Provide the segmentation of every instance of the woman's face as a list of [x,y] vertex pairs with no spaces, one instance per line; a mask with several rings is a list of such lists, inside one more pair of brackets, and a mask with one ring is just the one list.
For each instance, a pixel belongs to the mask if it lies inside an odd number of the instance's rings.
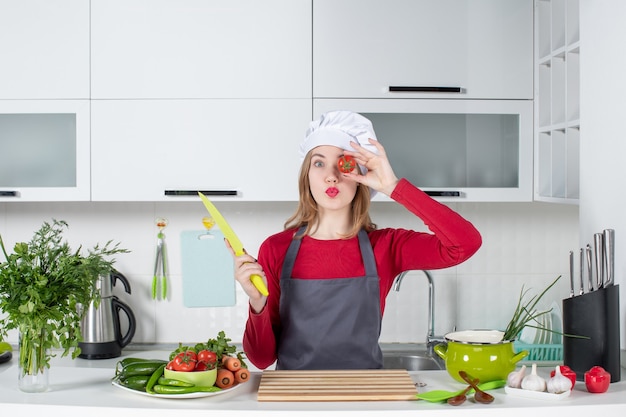
[[357,187],[357,182],[344,178],[339,171],[338,166],[338,160],[343,154],[343,149],[334,146],[326,145],[315,147],[312,151],[311,149],[312,156],[308,174],[311,192],[315,200],[320,207],[328,209],[337,209],[349,207],[356,193]]

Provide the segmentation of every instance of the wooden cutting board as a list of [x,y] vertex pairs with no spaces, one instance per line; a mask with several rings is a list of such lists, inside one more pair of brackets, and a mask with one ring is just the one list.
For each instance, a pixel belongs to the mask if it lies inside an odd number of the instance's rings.
[[375,401],[416,400],[417,388],[406,370],[306,370],[302,371],[276,370],[265,370],[262,375],[258,392],[258,401]]

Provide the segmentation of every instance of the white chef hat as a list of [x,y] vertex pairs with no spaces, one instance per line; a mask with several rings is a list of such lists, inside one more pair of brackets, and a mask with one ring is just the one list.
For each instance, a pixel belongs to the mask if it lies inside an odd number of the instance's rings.
[[[353,151],[354,149],[350,144],[351,141],[355,142],[367,150],[377,154],[377,149],[367,140],[371,138],[377,140],[371,121],[360,114],[349,111],[341,110],[343,111],[330,111],[323,114],[316,120],[311,122],[307,131],[305,138],[300,146],[300,156],[302,161],[307,153],[315,147],[325,145],[332,145],[347,150]],[[363,175],[367,172],[367,168],[362,165],[358,165]],[[370,188],[370,199],[376,195],[376,191]]]
[[[363,147],[372,152],[377,153],[377,149],[368,140],[369,138],[377,140],[371,121],[359,114],[349,111],[330,111],[320,116],[320,118],[311,122],[307,131],[305,138],[300,147],[300,155],[302,160],[311,149],[318,146],[327,145],[335,146],[346,150],[353,151],[350,141],[356,142]],[[361,166],[362,173],[366,172],[365,167]]]

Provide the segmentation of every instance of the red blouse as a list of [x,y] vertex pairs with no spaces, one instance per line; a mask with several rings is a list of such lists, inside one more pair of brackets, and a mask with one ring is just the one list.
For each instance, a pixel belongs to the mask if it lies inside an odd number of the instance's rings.
[[[432,233],[419,232],[410,230],[388,228],[371,231],[369,236],[373,249],[380,282],[380,293],[381,313],[384,312],[386,298],[396,276],[403,271],[440,269],[458,265],[472,256],[479,248],[482,242],[480,234],[473,225],[448,207],[436,201],[406,180],[402,178],[390,197],[421,219]],[[250,310],[243,339],[243,349],[251,363],[260,369],[265,369],[276,361],[277,342],[281,324],[279,318],[280,278],[284,256],[296,230],[290,228],[271,236],[262,243],[257,260],[262,266],[268,281],[269,296],[265,308],[258,314]],[[304,236],[292,273],[293,278],[316,279],[352,277],[365,275],[357,238],[330,240],[319,240]]]

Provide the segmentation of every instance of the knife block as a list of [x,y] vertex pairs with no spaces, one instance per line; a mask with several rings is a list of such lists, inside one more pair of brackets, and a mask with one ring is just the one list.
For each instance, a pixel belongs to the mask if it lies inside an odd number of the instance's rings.
[[585,294],[564,299],[562,303],[563,317],[563,333],[578,336],[587,336],[588,338],[571,337],[563,336],[563,346],[564,364],[576,372],[577,380],[584,381],[584,373],[594,366],[601,366],[611,374],[611,383],[620,381],[620,351],[619,288],[617,284]]

